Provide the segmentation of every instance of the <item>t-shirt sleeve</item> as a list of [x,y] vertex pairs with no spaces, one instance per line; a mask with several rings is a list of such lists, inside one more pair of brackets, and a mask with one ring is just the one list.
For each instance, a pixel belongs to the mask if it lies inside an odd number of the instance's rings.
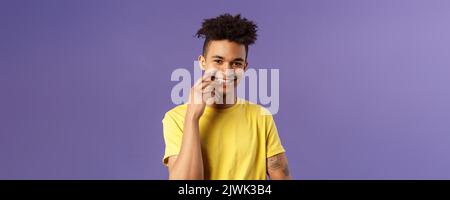
[[278,133],[276,125],[273,119],[272,115],[266,115],[265,117],[267,134],[266,147],[266,157],[268,158],[278,154],[281,153],[285,152],[285,150],[281,143]]
[[165,146],[165,150],[164,155],[162,160],[163,164],[167,166],[168,162],[168,158],[175,155],[178,155],[180,150],[182,138],[182,122],[178,120],[174,117],[168,113],[164,116],[164,117],[162,121],[163,127],[163,131]]

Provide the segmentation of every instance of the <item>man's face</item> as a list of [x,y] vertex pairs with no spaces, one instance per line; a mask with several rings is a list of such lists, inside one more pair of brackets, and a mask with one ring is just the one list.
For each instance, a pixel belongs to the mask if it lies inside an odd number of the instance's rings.
[[216,69],[215,79],[216,83],[221,85],[223,87],[217,87],[218,93],[220,95],[226,94],[231,92],[235,92],[235,89],[242,78],[243,74],[247,67],[246,56],[246,50],[244,45],[233,42],[226,40],[214,40],[209,42],[207,49],[205,53],[206,59],[204,56],[200,56],[199,59],[201,66],[203,70],[209,70]]

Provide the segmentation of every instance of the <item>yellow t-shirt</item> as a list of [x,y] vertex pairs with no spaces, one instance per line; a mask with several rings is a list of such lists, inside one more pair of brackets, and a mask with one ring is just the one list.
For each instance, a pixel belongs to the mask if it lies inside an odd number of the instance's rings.
[[[199,122],[199,127],[204,167],[204,175],[205,179],[224,180],[232,179],[245,180],[261,180],[266,179],[266,158],[267,158],[285,151],[280,141],[274,121],[270,112],[261,106],[254,104],[242,99],[238,99],[238,102],[230,108],[222,109],[217,109],[207,106]],[[166,113],[163,120],[163,129],[165,144],[165,153],[163,159],[163,164],[167,165],[169,156],[178,155],[181,146],[184,120],[187,105],[183,104],[175,107]]]

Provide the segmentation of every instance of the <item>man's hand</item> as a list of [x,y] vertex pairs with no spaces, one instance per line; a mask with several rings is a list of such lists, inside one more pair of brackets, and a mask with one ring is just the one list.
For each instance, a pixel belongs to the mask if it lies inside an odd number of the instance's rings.
[[206,104],[214,103],[214,82],[212,78],[215,74],[216,70],[208,70],[202,78],[198,80],[191,89],[187,110],[185,116],[182,141],[179,154],[170,157],[168,163],[169,179],[183,180],[192,179],[199,180],[204,179],[204,170],[199,129],[199,120],[204,111]]
[[213,69],[206,71],[204,76],[197,81],[192,87],[190,92],[187,111],[187,114],[195,118],[200,118],[204,111],[206,105],[214,104],[215,100],[215,84],[214,77],[217,70]]

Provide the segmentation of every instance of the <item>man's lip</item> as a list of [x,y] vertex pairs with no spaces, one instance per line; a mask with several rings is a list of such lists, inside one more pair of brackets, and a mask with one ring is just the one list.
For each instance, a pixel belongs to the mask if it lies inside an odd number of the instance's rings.
[[217,79],[219,82],[228,83],[234,82],[236,79]]
[[217,79],[218,83],[220,84],[224,84],[228,85],[229,84],[233,84],[236,80],[237,79],[232,80],[234,79]]
[[224,80],[224,81],[231,80],[237,80],[237,77],[235,77],[231,79],[230,77],[230,79],[224,78],[226,79],[222,78],[215,77],[215,79]]

